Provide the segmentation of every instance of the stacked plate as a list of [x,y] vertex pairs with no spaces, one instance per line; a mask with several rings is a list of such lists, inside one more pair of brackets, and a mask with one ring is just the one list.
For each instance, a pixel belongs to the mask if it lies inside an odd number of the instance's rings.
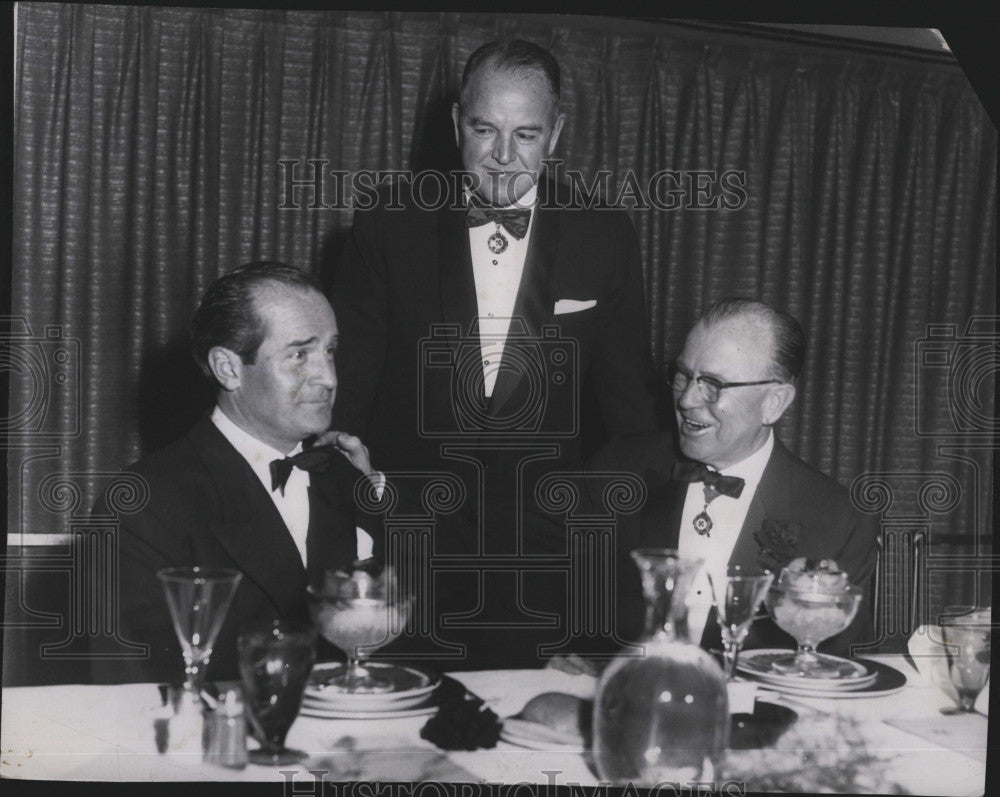
[[586,746],[584,738],[580,735],[568,735],[536,722],[523,720],[515,716],[504,718],[500,735],[500,739],[515,745],[532,750],[552,752],[582,752]]
[[392,683],[391,691],[376,693],[347,693],[339,690],[329,682],[343,672],[345,665],[341,663],[324,663],[315,665],[303,696],[301,715],[329,719],[392,719],[433,714],[439,706],[434,693],[441,681],[440,676],[416,668],[386,663],[366,663],[365,667],[380,679]]
[[825,660],[835,660],[840,663],[841,676],[832,678],[828,677],[814,678],[779,673],[770,666],[776,658],[789,656],[789,650],[761,649],[741,652],[737,667],[742,674],[749,676],[776,691],[805,696],[833,698],[859,698],[885,695],[900,691],[906,683],[906,676],[894,668],[876,661],[859,659],[851,660],[824,655]]

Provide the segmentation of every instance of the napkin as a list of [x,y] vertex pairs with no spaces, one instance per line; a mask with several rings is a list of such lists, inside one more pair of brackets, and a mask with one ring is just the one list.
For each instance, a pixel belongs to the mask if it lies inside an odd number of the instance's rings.
[[919,673],[919,680],[926,686],[934,686],[942,690],[957,704],[958,694],[948,674],[948,660],[940,626],[928,624],[919,626],[908,640],[908,651]]
[[752,714],[754,711],[754,706],[757,694],[757,684],[747,681],[730,681],[727,685],[728,689],[729,709],[730,714],[736,714],[743,713]]
[[420,736],[443,750],[474,750],[480,748],[493,749],[498,741],[502,725],[496,713],[486,706],[484,700],[471,692],[460,682],[448,676],[442,676],[442,682],[435,693],[439,703],[438,710],[421,729]]

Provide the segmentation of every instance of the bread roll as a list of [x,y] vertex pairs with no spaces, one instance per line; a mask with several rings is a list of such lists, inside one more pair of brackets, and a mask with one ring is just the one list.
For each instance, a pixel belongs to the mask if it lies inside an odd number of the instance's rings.
[[585,720],[589,715],[590,702],[562,692],[545,692],[531,699],[524,707],[518,716],[524,720],[538,723],[547,727],[568,738],[574,738],[583,736]]

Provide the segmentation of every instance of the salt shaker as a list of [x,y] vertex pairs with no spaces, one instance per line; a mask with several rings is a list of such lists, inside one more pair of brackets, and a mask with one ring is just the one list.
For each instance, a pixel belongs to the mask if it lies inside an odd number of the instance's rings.
[[248,762],[246,738],[246,721],[242,696],[238,689],[223,691],[218,700],[215,710],[206,717],[205,751],[204,758],[207,762],[230,768],[242,769]]

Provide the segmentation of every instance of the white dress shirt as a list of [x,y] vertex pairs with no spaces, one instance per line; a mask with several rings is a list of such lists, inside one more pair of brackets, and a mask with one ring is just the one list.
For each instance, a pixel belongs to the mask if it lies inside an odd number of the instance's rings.
[[[492,396],[521,280],[534,217],[533,209],[537,194],[537,183],[510,208],[532,207],[528,230],[520,241],[497,223],[491,222],[468,229],[476,289],[481,349],[486,398]],[[503,253],[495,254],[489,250],[488,239],[499,230],[509,242]]]
[[217,405],[211,416],[211,420],[225,437],[246,460],[269,494],[290,533],[305,566],[307,562],[306,542],[309,522],[309,495],[310,475],[308,471],[293,467],[283,492],[271,489],[270,461],[288,456],[293,456],[302,450],[301,442],[287,455],[262,442],[235,424]]
[[[283,491],[271,489],[270,461],[286,457],[286,455],[260,441],[235,424],[217,405],[212,413],[211,420],[226,438],[247,461],[269,494],[290,533],[303,561],[303,566],[307,565],[307,541],[309,521],[309,497],[310,473],[294,466]],[[356,527],[357,559],[362,560],[372,556],[374,543],[373,539],[362,527]],[[369,476],[375,488],[377,499],[381,499],[386,481],[385,475],[378,470]],[[300,442],[287,456],[291,457],[303,450]]]
[[[721,471],[722,475],[743,478],[745,483],[739,499],[723,495],[716,496],[706,508],[703,482],[688,484],[678,540],[678,550],[681,557],[701,559],[704,563],[696,576],[686,601],[691,641],[698,645],[713,603],[708,572],[725,574],[728,564],[758,485],[774,446],[773,433],[770,429],[766,443],[749,457]],[[699,535],[693,525],[694,517],[705,510],[713,523],[709,536]]]

